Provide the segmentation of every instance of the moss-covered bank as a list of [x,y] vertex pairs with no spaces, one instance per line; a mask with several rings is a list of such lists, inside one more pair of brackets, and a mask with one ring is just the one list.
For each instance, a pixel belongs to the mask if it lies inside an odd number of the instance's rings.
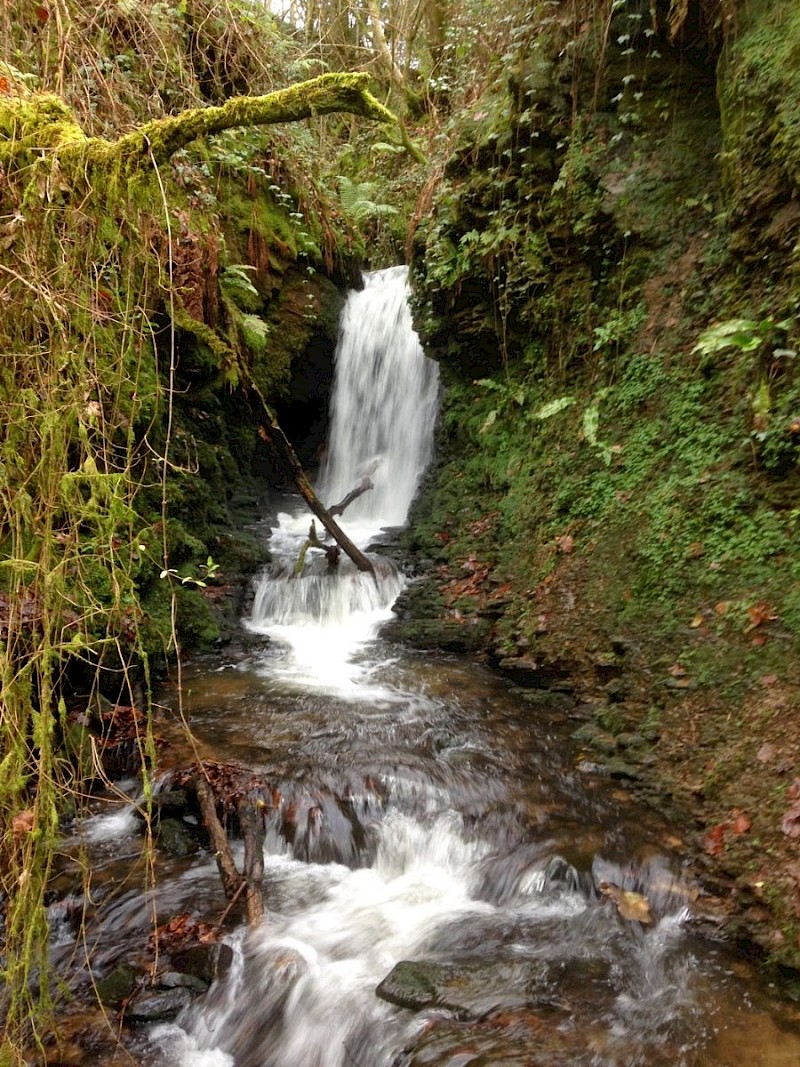
[[686,826],[687,842],[728,895],[738,924],[780,965],[800,966],[800,887],[796,859],[796,798],[800,768],[800,562],[796,550],[800,504],[800,378],[798,374],[798,142],[793,110],[800,67],[794,10],[766,0],[757,4],[655,6],[656,21],[642,4],[577,5],[573,16],[524,20],[502,73],[464,119],[430,218],[417,232],[414,263],[417,324],[429,353],[440,360],[446,382],[437,472],[418,503],[408,544],[434,579],[433,597],[401,625],[422,643],[431,640],[430,614],[445,620],[448,645],[483,648],[492,660],[533,685],[571,680],[620,760]]

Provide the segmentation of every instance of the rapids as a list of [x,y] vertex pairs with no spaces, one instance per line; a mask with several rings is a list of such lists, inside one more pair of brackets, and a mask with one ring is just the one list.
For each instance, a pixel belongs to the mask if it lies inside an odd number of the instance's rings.
[[[308,515],[288,504],[270,538],[275,564],[258,581],[242,653],[186,669],[182,696],[164,694],[165,717],[187,754],[241,760],[273,782],[293,820],[289,834],[280,818],[268,820],[265,849],[265,921],[261,929],[231,928],[226,939],[234,954],[230,970],[173,1021],[144,1031],[136,1053],[144,1067],[367,1067],[584,1065],[596,1067],[783,1067],[800,1062],[800,1033],[796,1016],[760,985],[751,969],[716,938],[714,924],[703,920],[704,899],[684,869],[681,834],[635,804],[629,792],[575,757],[571,700],[565,693],[537,702],[480,666],[442,655],[423,655],[381,640],[380,628],[407,579],[387,561],[379,561],[377,582],[343,562],[334,576],[309,563],[302,578],[287,577],[309,524]],[[364,547],[385,527],[402,523],[431,453],[438,381],[435,367],[424,358],[408,318],[402,268],[370,275],[345,308],[338,354],[330,449],[319,492],[328,503],[342,498],[368,468],[376,486],[353,504],[340,521]],[[225,909],[212,860],[200,854],[161,865],[155,884],[123,892],[96,937],[109,964],[146,938],[150,923],[185,909],[205,916]],[[97,816],[86,829],[99,862],[116,863],[131,850],[131,827],[124,815]],[[191,743],[178,727],[184,719],[191,731]]]

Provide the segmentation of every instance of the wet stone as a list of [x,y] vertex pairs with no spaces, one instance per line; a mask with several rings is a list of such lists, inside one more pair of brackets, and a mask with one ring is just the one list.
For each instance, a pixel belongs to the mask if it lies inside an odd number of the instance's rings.
[[549,711],[571,711],[575,706],[574,697],[565,692],[549,689],[529,689],[516,686],[511,692],[532,707]]
[[104,1005],[116,1005],[132,994],[137,984],[137,975],[133,968],[126,965],[120,965],[104,977],[98,980],[96,984],[97,996]]
[[233,952],[229,945],[222,943],[194,945],[178,953],[173,954],[171,958],[174,970],[184,975],[188,975],[203,982],[208,986],[216,979],[223,977],[229,970],[233,960]]
[[605,766],[606,772],[611,778],[620,779],[629,779],[633,780],[637,779],[641,776],[640,772],[637,768],[618,757],[611,757],[606,760]]
[[177,988],[145,993],[135,999],[128,1007],[125,1013],[126,1021],[134,1023],[149,1023],[174,1019],[192,1001],[192,994],[187,988]]
[[157,837],[157,845],[171,856],[182,857],[192,855],[200,849],[200,843],[193,828],[181,820],[173,818],[162,818],[159,825]]
[[532,988],[540,979],[541,965],[533,961],[520,959],[511,961],[474,962],[459,964],[418,961],[400,961],[375,990],[379,998],[403,1008],[418,1010],[430,1008],[444,1008],[454,1013],[461,1019],[476,1018],[500,1006],[522,1007],[532,1000]]
[[574,740],[587,745],[599,752],[605,754],[612,754],[617,750],[618,744],[617,739],[611,734],[590,723],[586,723],[573,732],[572,736]]
[[169,971],[158,976],[156,984],[159,988],[166,989],[183,988],[195,993],[204,993],[209,987],[208,982],[191,974],[173,971]]

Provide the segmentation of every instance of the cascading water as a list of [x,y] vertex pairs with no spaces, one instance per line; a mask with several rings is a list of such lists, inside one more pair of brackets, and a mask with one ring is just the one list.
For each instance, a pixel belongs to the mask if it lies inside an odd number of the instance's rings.
[[[261,928],[228,932],[233,966],[173,1022],[151,1030],[139,1062],[149,1067],[699,1067],[778,1067],[800,1061],[800,1033],[739,983],[722,949],[692,931],[679,856],[656,844],[665,828],[633,805],[630,796],[590,770],[577,772],[571,759],[568,716],[511,690],[502,680],[476,666],[392,648],[374,635],[403,581],[386,566],[377,583],[342,564],[341,574],[287,578],[309,520],[305,515],[283,516],[272,546],[284,562],[262,580],[248,627],[271,637],[266,649],[214,672],[188,670],[184,711],[192,730],[192,756],[202,744],[217,760],[238,759],[257,769],[281,803],[267,812],[264,889],[267,916]],[[383,525],[402,521],[428,454],[436,388],[435,370],[422,359],[404,309],[405,274],[391,271],[367,277],[365,289],[347,301],[337,371],[335,422],[324,492],[328,503],[351,490],[362,466],[379,454],[386,479],[358,502],[363,545]],[[157,884],[159,916],[228,912],[208,855]],[[112,912],[97,942],[135,945],[148,937],[149,914],[132,892]],[[91,825],[92,840],[102,837],[102,824]],[[383,425],[389,410],[402,426]]]
[[337,354],[329,449],[321,480],[321,496],[332,505],[345,497],[363,475],[371,478],[374,488],[347,507],[347,525],[370,533],[370,527],[402,525],[431,455],[432,435],[437,403],[438,365],[425,358],[413,329],[406,297],[406,268],[398,267],[365,276],[364,290],[351,294],[343,313]]
[[[364,275],[364,289],[350,293],[343,312],[336,355],[329,449],[317,493],[331,508],[367,478],[373,486],[348,505],[341,524],[362,548],[384,528],[403,524],[431,453],[438,392],[438,366],[424,355],[412,325],[407,299],[407,272],[404,266]],[[386,560],[379,565],[376,579],[358,572],[344,559],[336,575],[327,574],[319,563],[300,579],[286,582],[286,571],[294,563],[309,526],[310,514],[306,510],[283,515],[271,538],[278,564],[263,576],[256,591],[249,628],[280,640],[287,652],[271,659],[268,669],[281,677],[338,690],[350,687],[364,672],[353,660],[357,650],[387,616],[402,586],[404,580]],[[362,696],[375,695],[373,690],[361,689]]]

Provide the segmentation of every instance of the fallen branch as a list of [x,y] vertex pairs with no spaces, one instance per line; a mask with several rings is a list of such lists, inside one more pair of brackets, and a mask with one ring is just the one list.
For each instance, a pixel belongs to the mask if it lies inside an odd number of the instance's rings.
[[54,156],[60,166],[60,173],[94,186],[95,179],[114,172],[119,180],[167,163],[173,154],[196,139],[233,128],[288,123],[331,112],[348,112],[374,121],[396,125],[397,118],[367,91],[370,79],[367,73],[326,73],[325,75],[261,96],[232,98],[220,106],[189,109],[179,114],[146,123],[115,141],[86,136],[66,102],[54,94],[32,93],[24,86],[15,86],[15,93],[0,98],[0,164],[23,167],[44,153]]
[[341,515],[346,508],[356,499],[364,493],[374,488],[374,484],[369,477],[365,477],[358,486],[349,492],[341,502],[328,509],[331,516],[336,516]]
[[244,855],[243,866],[246,885],[246,906],[248,925],[252,928],[261,925],[264,917],[263,886],[264,867],[263,856],[264,830],[260,809],[250,798],[242,798],[237,806],[240,827],[244,841]]
[[338,566],[340,558],[340,551],[337,545],[327,545],[319,540],[316,531],[315,523],[312,521],[307,539],[301,547],[294,569],[294,575],[299,576],[303,571],[305,564],[305,558],[309,548],[315,548],[324,551],[326,554],[329,568],[332,569]]
[[215,798],[211,787],[204,777],[201,768],[193,783],[202,818],[210,839],[226,898],[231,901],[240,894],[245,880],[236,867],[226,834],[217,816]]
[[360,571],[375,575],[374,566],[368,558],[340,528],[328,510],[317,497],[291,445],[279,425],[275,416],[264,399],[260,397],[263,406],[269,420],[269,431],[263,424],[259,428],[259,435],[274,448],[290,467],[297,487],[311,509],[331,536]]

